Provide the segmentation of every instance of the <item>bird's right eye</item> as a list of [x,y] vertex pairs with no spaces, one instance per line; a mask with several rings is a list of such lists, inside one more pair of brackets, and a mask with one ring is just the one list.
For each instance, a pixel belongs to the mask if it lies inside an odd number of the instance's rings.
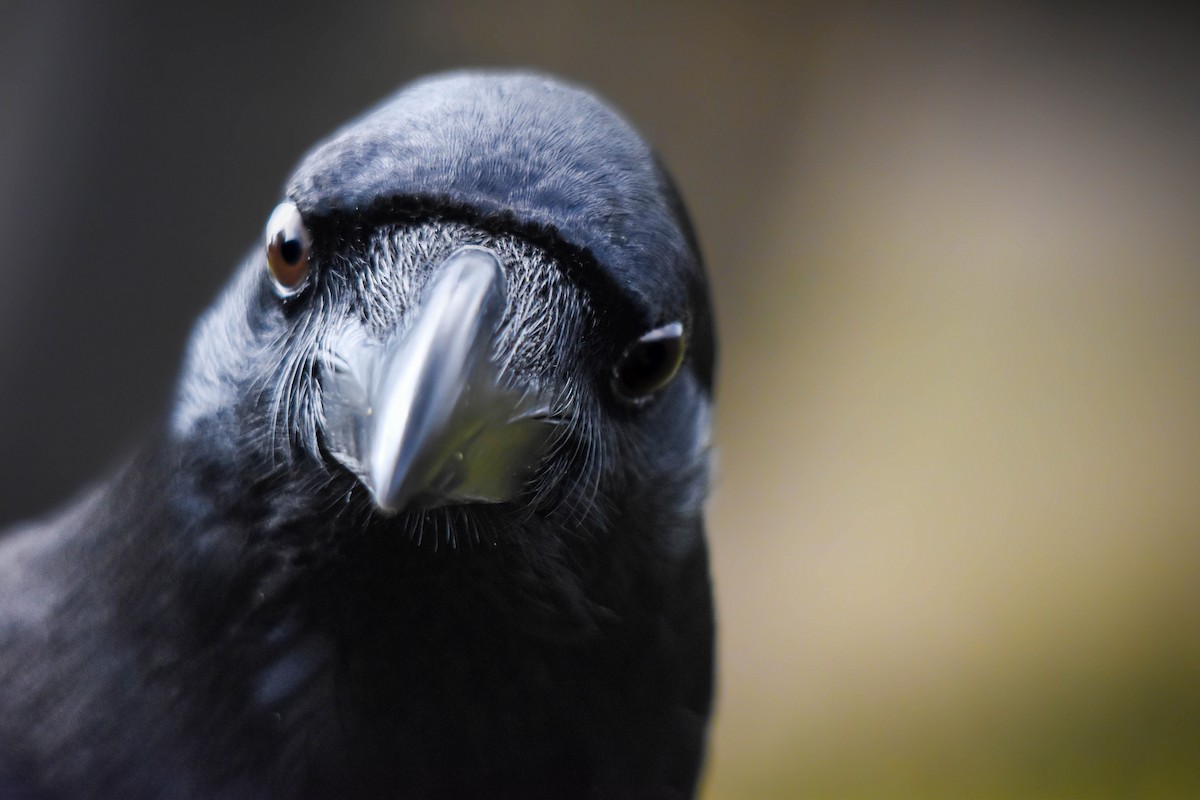
[[682,323],[677,321],[651,331],[634,341],[627,349],[613,370],[613,387],[620,398],[635,405],[640,405],[669,383],[678,372],[683,362],[685,351],[685,338]]
[[268,268],[274,289],[282,297],[289,297],[299,292],[304,286],[308,277],[311,239],[299,210],[294,203],[285,202],[278,205],[271,214],[266,227],[266,244]]

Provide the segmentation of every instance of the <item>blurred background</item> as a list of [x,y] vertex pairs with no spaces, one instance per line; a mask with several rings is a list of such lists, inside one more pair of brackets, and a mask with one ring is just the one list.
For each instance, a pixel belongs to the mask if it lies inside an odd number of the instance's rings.
[[1187,11],[1051,11],[1033,4],[643,3],[326,2],[149,4],[0,0],[0,525],[47,511],[119,459],[165,408],[188,329],[259,234],[289,171],[308,146],[412,77],[465,64],[535,66],[592,86],[623,110],[663,152],[689,203],[710,265],[722,338],[718,481],[709,516],[721,622],[720,696],[705,793],[707,798],[1091,798],[1200,796],[1200,61],[1198,25]]

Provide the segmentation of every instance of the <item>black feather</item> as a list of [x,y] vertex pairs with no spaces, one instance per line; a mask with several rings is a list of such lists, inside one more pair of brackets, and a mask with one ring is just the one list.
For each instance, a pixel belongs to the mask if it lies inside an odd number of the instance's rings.
[[[312,279],[304,292],[283,301],[272,291],[261,252],[253,251],[194,333],[172,413],[127,466],[58,514],[0,538],[0,795],[62,798],[545,797],[692,797],[701,770],[712,694],[713,624],[702,510],[708,479],[708,431],[714,352],[711,313],[700,255],[678,195],[650,149],[619,116],[586,92],[537,75],[463,73],[421,81],[312,151],[287,187],[313,235]],[[461,245],[484,245],[502,261],[509,297],[492,356],[506,385],[544,390],[555,429],[525,487],[511,500],[380,512],[359,480],[333,457],[323,423],[330,342],[349,321],[380,341],[405,328],[432,267]],[[611,393],[612,365],[629,342],[652,326],[675,319],[687,323],[686,370],[650,401],[633,406]]]

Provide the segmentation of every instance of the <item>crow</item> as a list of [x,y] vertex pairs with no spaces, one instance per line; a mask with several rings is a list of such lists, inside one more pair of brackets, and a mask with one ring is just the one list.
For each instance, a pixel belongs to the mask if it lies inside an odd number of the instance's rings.
[[702,508],[708,491],[715,352],[713,315],[699,249],[678,193],[654,151],[619,114],[585,90],[533,72],[458,72],[419,80],[309,152],[289,181],[264,235],[193,330],[172,405],[128,462],[62,510],[0,538],[0,795],[52,798],[688,798],[698,790],[713,694],[714,620]]

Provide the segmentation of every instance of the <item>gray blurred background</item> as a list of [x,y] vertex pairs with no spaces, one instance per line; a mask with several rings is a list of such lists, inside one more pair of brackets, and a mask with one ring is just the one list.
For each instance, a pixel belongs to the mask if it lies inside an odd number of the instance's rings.
[[686,195],[711,267],[722,337],[719,477],[710,520],[721,621],[721,687],[707,798],[1187,797],[1200,795],[1200,166],[1200,29],[1186,12],[1045,11],[1032,4],[838,4],[359,2],[152,4],[0,0],[0,525],[49,510],[118,460],[164,409],[188,329],[259,233],[293,163],[318,139],[413,76],[462,65],[534,65],[592,86],[621,108],[661,150]]

